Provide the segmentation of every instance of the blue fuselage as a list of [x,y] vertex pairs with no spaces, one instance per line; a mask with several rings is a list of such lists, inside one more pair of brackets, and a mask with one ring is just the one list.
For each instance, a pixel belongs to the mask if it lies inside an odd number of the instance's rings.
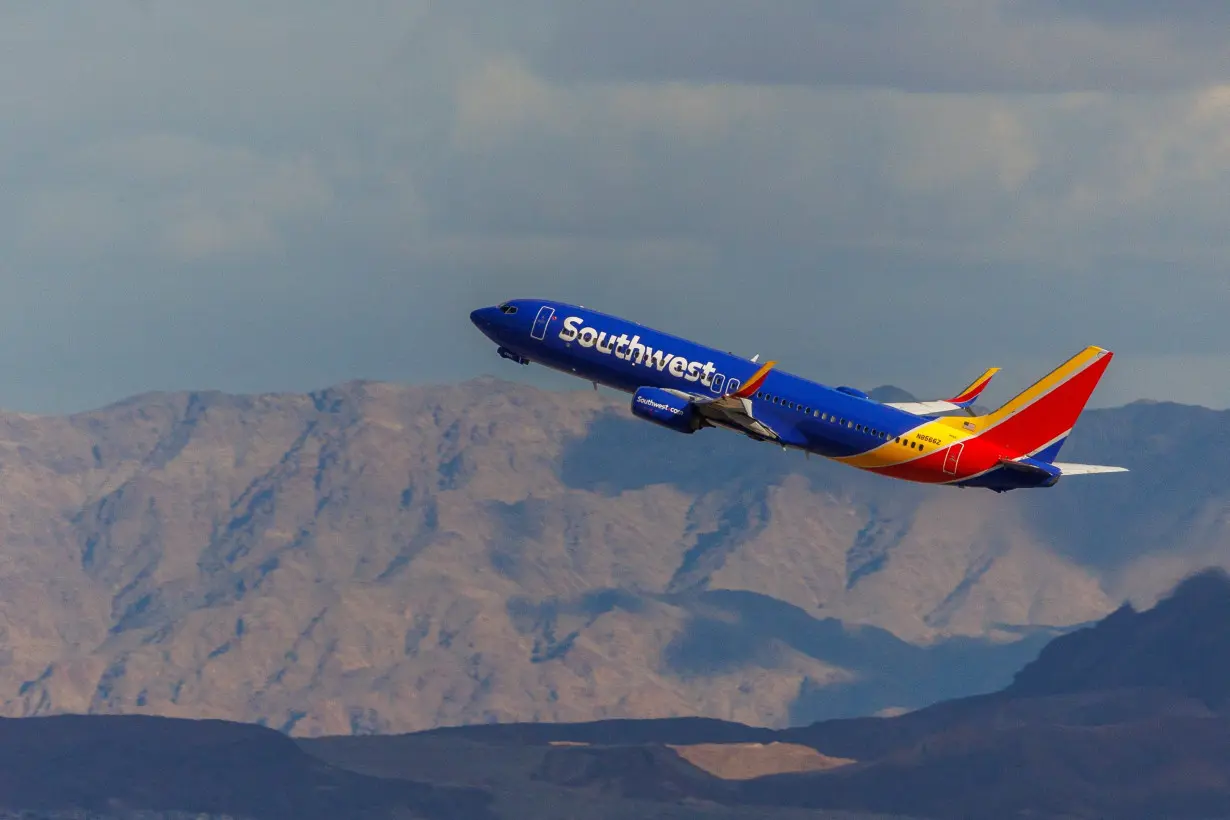
[[[515,360],[537,363],[591,382],[630,393],[642,387],[657,387],[710,396],[733,392],[760,368],[758,362],[593,310],[554,301],[526,299],[477,310],[470,315],[474,324],[501,348],[501,354]],[[782,444],[829,457],[842,457],[864,452],[920,426],[924,419],[869,399],[848,388],[833,388],[774,368],[751,400],[757,417],[778,433]]]

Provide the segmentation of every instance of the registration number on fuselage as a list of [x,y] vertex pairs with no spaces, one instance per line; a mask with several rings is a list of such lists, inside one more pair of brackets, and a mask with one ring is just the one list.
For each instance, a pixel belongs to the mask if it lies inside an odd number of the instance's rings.
[[927,442],[937,445],[941,445],[943,443],[940,439],[931,437],[926,435],[916,434],[916,437],[921,440]]

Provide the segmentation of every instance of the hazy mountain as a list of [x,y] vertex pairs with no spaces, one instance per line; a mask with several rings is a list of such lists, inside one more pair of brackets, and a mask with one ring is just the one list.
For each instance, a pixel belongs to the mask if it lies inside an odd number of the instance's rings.
[[380,779],[333,767],[299,749],[293,741],[269,729],[219,721],[189,721],[140,716],[62,716],[29,720],[0,720],[0,807],[57,815],[77,810],[107,815],[139,811],[184,812],[247,818],[372,818],[401,817],[491,819],[491,795],[483,790],[437,786],[401,779]]
[[1230,606],[1230,578],[1216,571],[1189,578],[1156,607],[1140,613],[1124,608],[1093,626],[1056,639],[1002,691],[938,704],[900,717],[831,721],[783,731],[708,720],[608,721],[576,725],[525,724],[444,729],[398,737],[303,739],[301,746],[333,764],[382,777],[418,773],[430,781],[488,785],[505,794],[543,789],[542,784],[611,803],[627,800],[720,805],[734,811],[759,809],[867,812],[941,818],[1204,818],[1230,815],[1230,715],[1222,657],[1224,613]]
[[903,485],[713,430],[687,438],[629,418],[626,397],[592,392],[556,393],[485,379],[444,388],[354,383],[308,395],[154,394],[64,419],[0,414],[0,707],[8,716],[74,712],[138,712],[251,720],[299,734],[402,731],[456,723],[703,715],[769,726],[898,708],[1003,686],[1056,629],[1098,620],[1131,593],[1146,601],[1196,562],[1222,559],[1226,500],[1220,481],[1227,414],[1176,405],[1143,404],[1088,414],[1063,456],[1131,466],[1131,474],[1067,480],[1053,490],[1004,494]]
[[0,720],[0,809],[28,817],[83,818],[230,817],[276,820],[293,817],[559,819],[582,816],[605,820],[905,820],[912,818],[1126,818],[1203,818],[1230,814],[1230,706],[1220,662],[1224,615],[1230,607],[1230,576],[1211,570],[1186,580],[1154,607],[1141,611],[1123,607],[1097,623],[1054,639],[1001,691],[937,704],[902,716],[831,721],[781,731],[699,718],[559,724],[480,725],[399,735],[291,739],[259,726],[132,716],[78,716]]

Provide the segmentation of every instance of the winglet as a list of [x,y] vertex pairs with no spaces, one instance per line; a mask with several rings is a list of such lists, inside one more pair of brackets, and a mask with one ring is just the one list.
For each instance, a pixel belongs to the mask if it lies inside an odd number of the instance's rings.
[[970,407],[977,399],[989,384],[992,378],[1001,368],[993,367],[987,370],[959,393],[956,397],[945,400],[959,407],[966,408]]
[[739,398],[749,398],[753,396],[759,388],[767,376],[769,372],[775,365],[776,361],[769,361],[760,367],[739,390],[735,391],[732,395]]

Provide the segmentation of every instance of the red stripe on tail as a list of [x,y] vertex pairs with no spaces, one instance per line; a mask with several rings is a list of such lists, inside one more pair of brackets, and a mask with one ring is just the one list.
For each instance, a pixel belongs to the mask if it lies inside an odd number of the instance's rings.
[[997,420],[981,437],[1000,445],[1017,455],[1023,455],[1038,450],[1071,430],[1111,361],[1114,354],[1107,352],[1086,367],[1037,398],[1031,403],[1012,412],[1001,420]]

